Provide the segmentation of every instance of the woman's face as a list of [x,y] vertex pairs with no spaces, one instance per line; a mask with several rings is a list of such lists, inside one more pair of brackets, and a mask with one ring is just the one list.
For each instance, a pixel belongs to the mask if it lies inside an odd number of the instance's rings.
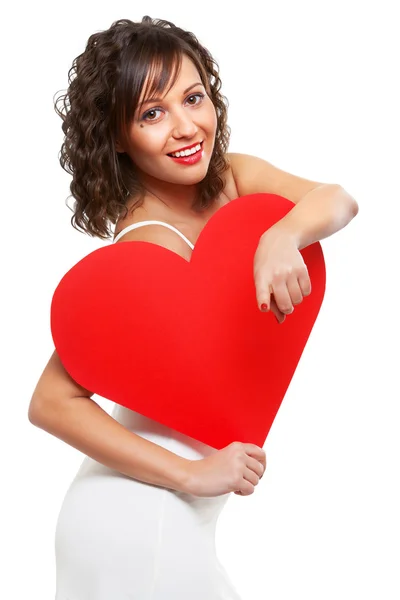
[[[159,180],[173,184],[192,185],[201,181],[206,175],[214,146],[217,126],[217,117],[215,108],[203,85],[197,69],[189,58],[184,54],[182,61],[181,69],[175,84],[160,102],[150,102],[142,107],[141,112],[135,115],[128,131],[127,148],[117,144],[117,151],[127,152],[134,164],[143,182]],[[180,164],[167,155],[182,148],[202,141],[203,157],[192,165]]]

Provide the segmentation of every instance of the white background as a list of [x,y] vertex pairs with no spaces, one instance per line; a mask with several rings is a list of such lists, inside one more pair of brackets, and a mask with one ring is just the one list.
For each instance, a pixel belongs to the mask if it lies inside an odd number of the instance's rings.
[[[1,518],[2,573],[0,596],[8,599],[51,600],[55,592],[54,536],[56,520],[65,492],[85,455],[28,422],[30,396],[54,348],[49,323],[51,295],[63,274],[83,256],[108,243],[77,232],[70,224],[71,212],[65,205],[71,178],[59,167],[58,156],[62,141],[61,120],[53,110],[53,94],[67,87],[67,71],[93,32],[106,29],[117,19],[141,20],[144,15],[166,19],[195,33],[221,66],[222,92],[229,99],[230,151],[257,155],[285,170],[316,181],[340,184],[359,201],[359,215],[344,229],[321,242],[328,270],[325,301],[294,377],[266,441],[267,472],[251,497],[232,495],[220,518],[217,531],[217,553],[244,600],[355,600],[396,600],[400,599],[399,562],[399,355],[398,270],[399,208],[399,19],[395,15],[395,2],[320,1],[172,2],[71,2],[65,3],[15,3],[3,12],[1,93],[2,145],[1,203],[3,218],[1,246],[2,282],[1,313],[2,387],[1,450],[3,488]],[[113,402],[93,396],[110,413]]]

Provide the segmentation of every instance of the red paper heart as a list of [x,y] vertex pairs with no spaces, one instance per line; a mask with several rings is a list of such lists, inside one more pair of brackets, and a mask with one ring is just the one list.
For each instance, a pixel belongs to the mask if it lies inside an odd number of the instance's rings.
[[65,368],[78,383],[102,396],[219,450],[234,441],[250,442],[262,447],[294,373],[319,311],[325,291],[325,266],[320,243],[314,243],[301,251],[309,272],[313,290],[280,325],[272,313],[261,313],[257,304],[253,270],[254,256],[261,235],[294,207],[288,199],[272,194],[254,194],[237,198],[217,211],[202,230],[189,262],[177,254],[155,244],[137,241],[112,244],[94,251],[82,259],[63,276],[54,293],[51,306],[51,330],[56,349]]

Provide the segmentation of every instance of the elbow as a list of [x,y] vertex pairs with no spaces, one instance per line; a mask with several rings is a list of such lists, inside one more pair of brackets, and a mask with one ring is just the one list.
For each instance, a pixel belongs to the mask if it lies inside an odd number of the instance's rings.
[[349,220],[351,220],[358,214],[359,210],[359,206],[357,202],[354,197],[341,186],[338,186],[340,189],[342,193],[346,198],[349,216]]
[[30,423],[36,426],[39,426],[40,421],[43,414],[43,403],[35,396],[31,399],[28,411],[28,419]]
[[353,219],[358,214],[359,210],[359,206],[356,200],[354,198],[351,204],[351,213]]

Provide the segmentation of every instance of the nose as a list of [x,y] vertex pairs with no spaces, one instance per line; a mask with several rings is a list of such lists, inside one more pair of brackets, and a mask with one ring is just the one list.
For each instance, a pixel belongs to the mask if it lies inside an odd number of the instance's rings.
[[198,129],[191,117],[185,109],[180,110],[173,117],[173,128],[172,135],[176,138],[187,137],[189,138],[195,136]]

